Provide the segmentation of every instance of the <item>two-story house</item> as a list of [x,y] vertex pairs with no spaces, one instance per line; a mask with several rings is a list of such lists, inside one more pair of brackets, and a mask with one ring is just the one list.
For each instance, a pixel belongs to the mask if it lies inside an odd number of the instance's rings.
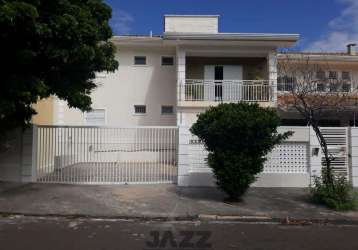
[[170,125],[185,125],[190,126],[196,119],[196,115],[210,106],[223,102],[236,102],[241,101],[258,102],[264,106],[275,106],[277,102],[277,48],[290,48],[298,39],[300,35],[294,34],[247,33],[219,33],[219,15],[164,15],[164,33],[159,36],[115,36],[112,40],[117,48],[116,58],[119,62],[119,69],[113,73],[97,73],[98,88],[92,93],[93,111],[88,113],[83,113],[75,109],[69,109],[65,102],[54,98],[38,105],[39,115],[34,118],[34,123],[44,123],[58,125],[97,125],[122,126],[153,125],[157,126]]
[[[175,182],[181,185],[213,185],[212,173],[206,162],[207,153],[203,145],[187,130],[196,120],[199,113],[222,102],[255,102],[265,107],[277,108],[283,122],[282,131],[295,131],[294,135],[274,149],[268,156],[263,171],[255,185],[268,186],[308,186],[313,175],[321,174],[322,159],[317,138],[304,119],[293,109],[283,109],[282,105],[296,83],[293,77],[278,71],[278,65],[288,56],[298,63],[309,61],[322,66],[314,75],[317,79],[330,79],[327,83],[320,81],[315,86],[318,92],[356,93],[358,74],[358,58],[351,44],[347,53],[278,53],[279,49],[292,47],[300,37],[296,34],[244,33],[219,33],[219,15],[164,15],[164,33],[159,36],[116,36],[111,39],[117,48],[116,57],[119,63],[118,70],[112,73],[98,72],[96,80],[98,86],[92,93],[93,111],[84,113],[68,107],[65,102],[55,97],[36,103],[38,113],[33,120],[34,124],[55,125],[61,126],[40,126],[38,130],[34,129],[34,146],[31,179],[39,181],[67,183],[152,183]],[[329,137],[330,150],[336,155],[335,169],[346,176],[358,187],[358,152],[358,129],[345,126],[358,124],[354,108],[347,109],[343,113],[329,115],[322,121],[322,125],[337,127],[324,129],[323,133]],[[345,84],[334,85],[336,80]]]

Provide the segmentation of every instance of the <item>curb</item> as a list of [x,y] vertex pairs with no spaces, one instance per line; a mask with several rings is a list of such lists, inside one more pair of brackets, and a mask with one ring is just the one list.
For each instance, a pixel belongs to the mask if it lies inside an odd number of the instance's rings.
[[22,217],[45,218],[52,218],[75,219],[82,219],[105,220],[117,220],[140,221],[156,221],[160,222],[173,221],[197,221],[199,216],[141,216],[130,216],[120,215],[116,216],[96,215],[74,214],[50,214],[52,213],[47,214],[25,213],[2,212],[0,212],[0,218],[15,217]]
[[10,218],[29,217],[42,219],[46,218],[61,219],[59,218],[68,219],[72,219],[109,220],[121,220],[126,221],[149,222],[151,221],[156,222],[193,222],[197,221],[206,222],[213,222],[238,223],[271,224],[299,226],[320,225],[347,225],[358,226],[358,220],[336,219],[332,219],[324,218],[320,219],[314,218],[301,219],[289,217],[283,218],[277,218],[262,216],[246,216],[222,215],[202,214],[189,216],[175,216],[171,217],[165,216],[98,216],[79,214],[45,214],[23,213],[0,212],[0,218]]

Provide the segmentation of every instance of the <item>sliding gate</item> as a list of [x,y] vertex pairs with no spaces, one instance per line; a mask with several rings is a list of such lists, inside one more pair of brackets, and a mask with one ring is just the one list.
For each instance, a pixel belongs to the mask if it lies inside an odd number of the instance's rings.
[[92,184],[150,183],[171,183],[176,182],[177,172],[177,127],[143,127],[121,128],[80,126],[36,126],[34,130],[34,166],[36,166],[36,178],[38,182],[57,183]]

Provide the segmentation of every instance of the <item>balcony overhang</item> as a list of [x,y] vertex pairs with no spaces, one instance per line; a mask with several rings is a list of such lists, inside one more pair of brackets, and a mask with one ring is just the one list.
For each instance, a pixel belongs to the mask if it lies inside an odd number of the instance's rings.
[[179,45],[221,45],[219,46],[228,45],[238,45],[243,46],[247,45],[252,46],[262,46],[278,48],[279,47],[291,47],[297,42],[299,38],[299,34],[284,34],[262,33],[220,33],[212,34],[190,33],[179,33],[165,32],[163,35],[163,40],[167,43],[173,43]]
[[200,45],[194,46],[196,45],[188,46],[190,45],[181,46],[181,48],[185,50],[186,56],[199,57],[231,57],[231,58],[235,57],[240,58],[247,57],[251,57],[266,58],[269,52],[276,49],[273,47],[269,47],[259,46],[261,47],[253,46],[208,46]]

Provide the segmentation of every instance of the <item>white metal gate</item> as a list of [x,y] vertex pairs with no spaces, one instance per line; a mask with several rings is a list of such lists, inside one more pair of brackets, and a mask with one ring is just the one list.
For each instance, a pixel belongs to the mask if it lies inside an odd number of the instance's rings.
[[[321,130],[322,134],[326,140],[327,145],[328,149],[328,153],[333,156],[333,161],[331,162],[331,166],[333,171],[338,174],[343,175],[349,178],[348,149],[349,149],[348,140],[348,127],[322,127]],[[321,161],[323,167],[325,164],[325,159],[323,155]]]
[[90,184],[152,183],[171,183],[176,182],[177,174],[177,127],[137,127],[127,128],[80,126],[36,126],[34,132],[34,166],[36,166],[36,178],[38,182]]

